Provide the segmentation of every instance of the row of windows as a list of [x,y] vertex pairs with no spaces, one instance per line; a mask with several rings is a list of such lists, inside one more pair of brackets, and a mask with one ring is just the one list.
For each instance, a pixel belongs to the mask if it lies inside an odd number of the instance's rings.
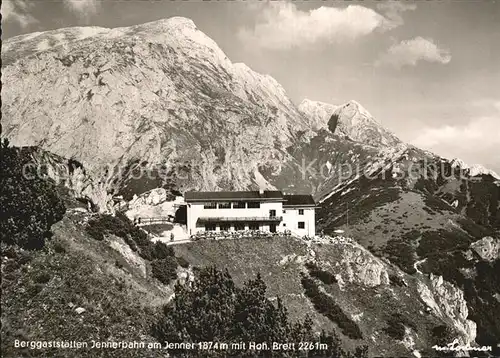
[[[216,224],[211,224],[213,223],[207,224],[209,223],[205,224],[205,230],[208,231],[216,231]],[[238,231],[245,230],[245,224],[241,223],[235,223],[234,225],[235,231]],[[220,230],[223,231],[228,231],[231,229],[231,225],[227,223],[222,223],[224,224],[220,224]],[[253,223],[249,224],[249,230],[260,230],[260,225],[257,223]],[[305,222],[299,220],[298,225],[298,229],[305,229]],[[286,224],[283,224],[284,227],[286,227]]]
[[220,203],[212,202],[208,202],[204,204],[204,209],[231,209],[231,208],[235,209],[256,208],[260,208],[260,202],[218,202]]
[[[245,224],[241,223],[235,223],[234,226],[234,230],[237,231],[241,231],[245,230]],[[205,230],[208,231],[216,231],[216,224],[205,224]],[[219,225],[221,231],[228,231],[232,228],[230,224],[220,224],[220,227]],[[260,230],[260,226],[259,224],[251,223],[253,224],[249,224],[249,230]]]
[[[204,204],[204,209],[231,209],[231,208],[235,209],[256,208],[260,208],[260,202],[222,202],[218,203],[214,202],[208,202]],[[304,209],[298,209],[298,215],[304,215]],[[286,210],[283,210],[283,213],[286,213]]]
[[[304,209],[298,209],[298,215],[304,215]],[[284,215],[286,212],[286,210],[283,210]]]

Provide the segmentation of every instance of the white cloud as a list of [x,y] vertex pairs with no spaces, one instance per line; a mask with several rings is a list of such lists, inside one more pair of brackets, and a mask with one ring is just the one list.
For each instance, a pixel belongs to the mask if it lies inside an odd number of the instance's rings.
[[251,29],[240,29],[239,36],[241,40],[252,45],[268,49],[289,49],[296,46],[308,45],[320,42],[334,43],[345,42],[350,42],[360,37],[368,35],[377,29],[384,31],[396,27],[403,22],[399,14],[412,8],[405,6],[397,8],[385,9],[392,16],[385,17],[372,9],[358,5],[350,5],[345,8],[338,8],[322,6],[316,9],[305,11],[298,10],[295,4],[288,2],[272,2],[258,8],[260,12],[260,18],[257,24]]
[[25,28],[32,24],[38,22],[35,18],[28,13],[31,4],[27,1],[21,0],[12,1],[14,0],[4,0],[1,5],[2,19],[4,21],[8,21],[15,22],[23,28]]
[[438,47],[433,40],[420,37],[417,37],[413,39],[402,41],[398,44],[392,45],[386,52],[382,54],[376,62],[375,65],[390,65],[399,68],[405,66],[415,66],[420,61],[434,62],[444,64],[451,62],[451,55],[449,51]]
[[487,116],[481,116],[473,119],[465,125],[447,125],[439,127],[429,128],[425,128],[410,142],[418,147],[430,150],[438,154],[448,158],[460,158],[471,164],[483,164],[492,166],[497,171],[500,167],[500,158],[499,154],[500,142],[500,100],[493,104],[493,111]]
[[403,25],[404,21],[401,14],[406,11],[411,11],[416,10],[417,7],[416,4],[407,4],[402,2],[396,1],[388,1],[388,2],[377,4],[377,9],[383,13],[387,19],[385,25],[386,27],[390,29]]
[[64,3],[67,8],[74,13],[83,17],[87,17],[94,14],[98,11],[99,5],[98,0],[64,0]]

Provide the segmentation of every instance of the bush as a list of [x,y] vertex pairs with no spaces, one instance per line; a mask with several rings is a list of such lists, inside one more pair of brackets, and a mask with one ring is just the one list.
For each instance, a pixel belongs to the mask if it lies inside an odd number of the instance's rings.
[[187,269],[189,266],[189,262],[183,257],[177,257],[177,262],[179,265],[180,266]]
[[352,339],[362,339],[363,337],[358,325],[345,314],[342,310],[335,302],[333,298],[325,293],[321,292],[314,280],[304,276],[301,281],[303,287],[305,291],[306,296],[308,296],[317,311],[325,316],[333,322],[337,324],[342,331],[343,334]]
[[[228,272],[217,270],[214,266],[195,271],[194,281],[189,284],[176,284],[173,298],[164,308],[164,315],[153,325],[153,334],[161,342],[199,342],[203,341],[224,342],[266,342],[270,347],[273,342],[296,342],[327,343],[328,349],[319,351],[311,350],[308,356],[345,357],[353,357],[352,353],[341,350],[339,338],[335,335],[324,332],[318,337],[312,329],[312,322],[309,318],[293,323],[289,321],[288,312],[278,297],[274,303],[265,297],[267,288],[259,274],[255,279],[245,282],[242,288],[237,287]],[[247,357],[270,356],[269,352],[237,350],[230,348],[223,351],[211,350],[210,357],[243,356]],[[200,356],[188,351],[177,350],[168,352],[176,356]],[[291,357],[290,352],[274,351],[272,357]],[[367,357],[366,348],[356,349],[356,357]]]
[[389,274],[389,281],[393,284],[400,287],[402,286],[406,286],[406,285],[403,278],[397,275],[393,274]]
[[331,273],[327,271],[320,269],[315,263],[311,262],[307,262],[305,266],[308,270],[309,274],[313,277],[317,278],[325,284],[332,284],[337,282],[335,276]]
[[151,265],[152,267],[152,275],[162,283],[165,284],[169,284],[173,280],[177,278],[177,262],[174,256],[170,256],[166,258],[159,260],[154,260]]
[[398,239],[390,239],[383,250],[384,255],[393,263],[397,265],[400,269],[409,274],[412,274],[416,272],[414,265],[416,260],[415,251],[413,247],[411,242],[396,240]]
[[174,252],[172,248],[168,246],[164,243],[160,241],[156,241],[154,245],[153,254],[153,258],[158,260],[163,259],[165,259],[171,256],[174,256]]
[[28,166],[33,163],[32,153],[35,149],[31,148],[21,149],[9,146],[9,142],[5,138],[0,144],[0,197],[0,206],[2,210],[2,219],[0,223],[0,238],[3,243],[10,245],[16,245],[28,249],[41,249],[45,244],[45,240],[51,236],[50,229],[53,224],[62,219],[65,212],[65,206],[57,192],[55,183],[48,178],[43,178],[37,174],[35,166]]
[[387,321],[387,326],[382,330],[388,335],[392,338],[401,341],[404,339],[405,333],[405,325],[400,321],[396,315],[392,315]]

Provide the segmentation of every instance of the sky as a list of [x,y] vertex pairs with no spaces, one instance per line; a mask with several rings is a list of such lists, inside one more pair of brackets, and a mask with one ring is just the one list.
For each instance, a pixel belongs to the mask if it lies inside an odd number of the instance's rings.
[[253,2],[247,1],[87,0],[3,0],[2,5],[2,39],[22,34],[72,26],[89,26],[116,27],[133,25],[175,16],[190,17],[200,30],[215,40],[233,62],[244,62],[256,71],[273,76],[285,89],[292,100],[298,104],[305,98],[335,104],[341,104],[352,99],[360,103],[376,118],[403,140],[451,159],[457,157],[469,164],[482,164],[500,174],[500,1],[455,1],[451,0],[417,1],[291,1]]

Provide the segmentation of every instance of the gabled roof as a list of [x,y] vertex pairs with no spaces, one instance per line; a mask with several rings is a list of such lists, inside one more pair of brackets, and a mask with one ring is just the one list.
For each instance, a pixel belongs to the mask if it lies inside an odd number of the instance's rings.
[[259,191],[206,191],[202,192],[198,191],[191,191],[184,194],[185,200],[187,202],[219,201],[283,201],[283,193],[280,191],[263,191],[262,195]]
[[293,207],[300,206],[315,207],[316,205],[312,196],[310,195],[284,195],[284,200],[283,207]]

